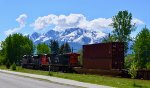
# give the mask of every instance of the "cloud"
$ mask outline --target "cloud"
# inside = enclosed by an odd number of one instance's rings
[[[77,14],[63,15],[57,15],[51,14],[49,15],[37,18],[34,23],[31,24],[32,27],[34,27],[34,29],[39,30],[41,30],[49,26],[54,25],[54,30],[61,31],[68,28],[73,28],[77,27],[89,30],[106,31],[104,30],[106,29],[112,30],[112,27],[109,25],[112,23],[112,19],[110,18],[99,18],[91,20],[87,20],[85,16],[81,14]],[[144,24],[144,22],[136,18],[135,17],[132,21],[132,23],[135,23],[139,25],[142,24]]]
[[[27,15],[25,14],[23,14],[19,16],[16,20],[20,25],[21,26],[25,26],[25,20],[27,19]]]
[[[27,15],[25,14],[23,14],[19,16],[16,20],[19,24],[19,27],[14,27],[16,28],[9,29],[6,31],[5,32],[6,36],[7,35],[13,34],[17,32],[23,28],[25,27],[25,20],[27,19]]]
[[[65,15],[57,15],[59,16],[52,14],[50,14],[50,15],[37,18],[33,24],[30,25],[34,27],[34,29],[39,30],[41,30],[48,26],[53,25],[55,26],[54,30],[60,31],[68,28],[73,28],[77,27],[85,29],[89,29],[89,30],[93,29],[97,29],[100,30],[104,28],[108,28],[110,23],[112,22],[110,18],[106,19],[107,18],[100,18],[92,20],[91,21],[87,20],[85,16],[81,14],[71,14],[67,16]]]
[[[105,29],[111,29],[110,23],[111,24],[112,23],[112,19],[111,18],[105,19],[107,18],[97,18],[99,19],[90,20],[92,21],[87,21],[87,20],[80,23],[78,27],[90,30],[96,30],[99,31],[97,30],[103,31]]]
[[[133,24],[139,25],[143,25],[144,23],[144,22],[136,18],[133,18],[132,23]]]

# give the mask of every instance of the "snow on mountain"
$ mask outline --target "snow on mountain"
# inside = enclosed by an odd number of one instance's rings
[[[58,31],[50,30],[48,32],[43,35],[47,37],[49,38],[52,39],[58,38],[59,32]]]
[[[94,31],[78,28],[72,28],[59,32],[54,30],[50,30],[47,32],[43,34],[42,34],[35,32],[34,33],[30,35],[30,39],[34,42],[34,44],[44,43],[42,42],[46,43],[49,43],[50,40],[58,40],[60,43],[69,42],[70,45],[77,50],[78,50],[82,48],[82,45],[86,44],[90,44],[97,43],[101,42],[102,38],[107,34],[100,32]]]
[[[32,35],[31,33],[30,39],[33,40],[33,43],[36,39],[37,41],[37,37],[38,38],[42,35],[36,32],[35,31]]]

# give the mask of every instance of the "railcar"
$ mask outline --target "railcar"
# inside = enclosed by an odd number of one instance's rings
[[[76,67],[79,66],[79,61],[78,59],[80,54],[74,53],[68,53],[64,54],[47,54],[31,55],[24,55],[22,59],[22,67],[25,68],[41,69],[42,70],[49,70],[50,67],[50,70],[55,71],[61,71],[65,72],[72,71],[72,67]]]
[[[54,55],[50,55],[50,69],[53,71],[61,71],[65,72],[66,71],[72,71],[72,67],[76,67],[79,66],[79,61],[78,60],[79,54],[75,53],[65,53],[67,54]]]
[[[117,75],[122,73],[122,69],[124,68],[124,43],[118,42],[109,42],[107,43],[101,43],[93,44],[83,45],[83,67],[79,68],[75,68],[76,71],[80,73],[96,74],[103,75]]]
[[[89,69],[102,69],[106,70],[117,69],[123,69],[124,65],[124,43],[118,42],[113,42],[109,43],[103,43],[93,44],[87,45],[83,45],[83,67]]]
[[[22,59],[22,63],[23,61],[22,65],[21,63],[22,67],[29,68],[33,68],[34,62],[34,58],[33,60],[32,55],[24,55]]]

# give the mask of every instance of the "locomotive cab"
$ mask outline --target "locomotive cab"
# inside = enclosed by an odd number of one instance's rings
[[[75,66],[79,66],[79,63],[78,58],[80,55],[81,54],[74,53],[70,53],[66,55],[70,56],[69,57],[69,62],[70,66],[75,67]]]
[[[24,55],[22,59],[22,64],[21,62],[22,67],[27,67],[31,65],[33,61],[33,60],[31,55]]]
[[[60,57],[59,57],[61,62],[62,62],[63,65],[66,65],[72,67],[79,66],[79,63],[78,58],[80,55],[81,54],[73,53],[68,53],[60,55]]]

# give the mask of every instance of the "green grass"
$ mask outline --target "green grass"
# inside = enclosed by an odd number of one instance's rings
[[[136,87],[133,87],[133,79],[122,78],[112,77],[103,76],[91,75],[80,74],[68,73],[52,72],[50,74],[51,76],[63,78],[75,80],[83,82],[85,82],[97,84],[110,86],[114,87],[123,88],[150,88],[150,80],[141,80],[135,79],[136,85]],[[16,71],[18,72],[22,72],[35,74],[44,75],[48,76],[48,71],[44,71],[36,70],[26,69],[19,67],[18,66]],[[0,69],[6,69],[6,67],[4,66],[0,66]]]

